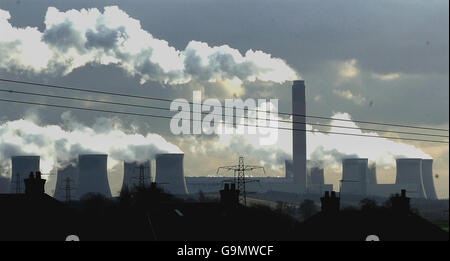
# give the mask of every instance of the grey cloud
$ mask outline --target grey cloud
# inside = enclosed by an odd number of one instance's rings
[[[229,146],[229,147],[234,154],[241,155],[247,155],[251,158],[257,161],[261,161],[265,163],[265,165],[271,168],[278,166],[284,166],[284,160],[293,158],[289,154],[285,152],[280,149],[268,148],[261,148],[255,147],[249,144],[241,137],[237,137],[239,136],[233,138]]]
[[[274,58],[269,54],[258,51],[249,50],[243,55],[237,50],[226,45],[216,46],[211,46],[203,42],[195,41],[190,41],[184,49],[177,50],[166,41],[152,36],[151,32],[144,30],[138,21],[131,17],[117,6],[107,6],[102,12],[97,9],[70,10],[66,12],[62,12],[52,6],[48,8],[44,22],[46,26],[43,32],[31,27],[19,28],[12,26],[9,22],[10,15],[8,11],[1,10],[1,22],[8,37],[0,41],[0,45],[8,46],[11,41],[20,40],[22,45],[34,45],[35,52],[28,52],[22,49],[15,50],[19,53],[9,54],[6,58],[23,70],[43,75],[61,72],[66,75],[76,69],[90,63],[109,64],[116,64],[131,75],[140,77],[141,84],[150,80],[173,84],[187,83],[193,78],[202,79],[207,82],[220,78],[232,79],[236,77],[243,81],[253,81],[257,78],[264,81],[281,82],[297,78],[296,72],[292,68],[279,58]],[[192,62],[184,63],[185,53],[189,53],[190,57],[196,56],[201,62],[194,63],[194,69],[184,67]],[[0,63],[0,68],[11,70],[9,63]],[[84,18],[90,21],[83,26],[77,26]],[[121,20],[121,26],[112,25],[115,19]],[[27,32],[34,37],[24,37],[19,31]],[[76,48],[76,52],[67,51],[72,47]],[[202,75],[189,74],[196,71]],[[22,59],[25,53],[28,59]],[[60,19],[51,19],[58,16]]]
[[[13,157],[11,156],[20,155],[25,155],[26,153],[18,146],[14,144],[11,144],[6,142],[2,142],[0,145],[0,157],[3,159],[7,159]]]
[[[66,21],[63,23],[55,25],[48,29],[44,31],[42,37],[43,41],[60,50],[66,52],[70,48],[76,48],[78,51],[83,52],[83,41],[79,32],[73,28],[73,23],[69,21]]]
[[[87,41],[85,45],[88,49],[93,48],[99,48],[97,47],[103,48],[107,50],[114,48],[116,45],[119,37],[128,38],[124,27],[120,27],[112,29],[113,28],[108,28],[104,25],[101,24],[96,27],[96,33],[90,28],[85,34]]]
[[[32,134],[28,134],[26,135],[25,135],[21,138],[25,141],[23,142],[34,144],[39,147],[43,147],[46,146],[51,143],[51,141],[41,135]]]

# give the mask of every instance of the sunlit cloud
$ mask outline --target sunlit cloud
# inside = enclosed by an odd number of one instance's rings
[[[378,80],[385,81],[391,81],[400,78],[401,75],[399,73],[395,73],[383,74],[372,73],[372,77]]]
[[[93,153],[108,154],[108,168],[111,168],[122,161],[143,161],[154,158],[155,154],[160,153],[181,153],[181,150],[176,146],[168,142],[160,135],[149,133],[145,135],[129,133],[122,131],[120,126],[112,119],[102,118],[98,118],[93,126],[89,127],[77,121],[69,112],[62,113],[63,126],[55,125],[42,125],[28,118],[0,123],[0,165],[4,167],[8,166],[11,156],[20,155],[37,155],[41,156],[41,169],[44,173],[48,173],[58,164],[63,164],[69,162],[78,157],[78,154],[89,153]]]
[[[353,78],[359,75],[359,70],[357,67],[357,61],[356,59],[352,59],[347,61],[341,62],[339,64],[339,76],[341,76],[343,78]]]
[[[53,7],[49,7],[44,20],[45,28],[42,32],[34,27],[19,28],[13,26],[9,23],[10,15],[8,11],[0,10],[0,27],[2,34],[0,41],[0,67],[12,72],[26,71],[38,74],[67,75],[77,68],[83,67],[88,64],[115,65],[123,69],[131,76],[139,78],[142,84],[148,81],[155,81],[172,84],[180,84],[195,80],[206,82],[215,81],[219,78],[223,80],[238,81],[263,81],[279,83],[300,78],[297,73],[285,61],[258,50],[248,50],[243,54],[238,50],[227,45],[217,46],[211,46],[204,42],[190,41],[184,50],[178,50],[170,45],[167,41],[155,38],[151,33],[143,29],[139,21],[133,18],[116,6],[108,6],[102,12],[95,8],[88,9],[61,11]]]
[[[338,96],[347,100],[351,101],[356,104],[359,105],[363,105],[366,101],[365,97],[358,95],[353,94],[350,90],[333,90],[333,93]]]

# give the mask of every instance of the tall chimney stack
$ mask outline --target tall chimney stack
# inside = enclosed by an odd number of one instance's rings
[[[306,173],[307,169],[306,164],[306,128],[305,117],[306,113],[305,90],[305,84],[303,80],[297,80],[293,82],[292,91],[292,100],[293,126],[293,151],[294,179],[294,183],[299,185],[299,191],[302,193],[306,191]]]

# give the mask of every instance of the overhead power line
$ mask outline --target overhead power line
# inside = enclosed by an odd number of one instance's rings
[[[22,81],[9,79],[0,78],[0,81],[5,82],[20,84],[40,86],[44,87],[60,89],[75,91],[85,92],[118,96],[124,97],[144,99],[154,100],[161,101],[170,102],[174,102],[173,100],[165,98],[146,96],[134,95],[122,93],[94,90],[65,86],[26,81]],[[298,114],[289,113],[285,112],[278,112],[279,115],[294,116],[299,116],[307,118],[311,118],[329,120],[339,121],[360,123],[378,125],[397,127],[409,128],[429,130],[440,131],[444,131],[448,132],[448,129],[426,127],[422,127],[410,125],[390,123],[377,122],[371,121],[352,120],[347,119],[318,116]],[[267,113],[266,111],[257,109],[253,110],[248,109],[248,111],[261,112]],[[197,104],[189,101],[187,102],[191,105]],[[224,108],[235,108],[231,107],[221,106]]]
[[[283,130],[296,131],[303,131],[315,133],[318,132],[326,134],[331,134],[352,136],[356,136],[370,138],[382,138],[402,140],[419,141],[425,142],[444,143],[450,143],[447,141],[429,140],[410,138],[395,137],[372,135],[368,135],[347,133],[324,131],[320,131],[292,128],[277,127],[271,126],[260,126],[244,124],[234,123],[224,123],[224,124],[241,126],[254,127],[266,128]],[[138,113],[119,111],[99,109],[87,108],[72,106],[53,104],[32,102],[26,101],[22,101],[6,99],[1,99],[0,97],[0,101],[23,104],[54,107],[69,109],[72,109],[110,113],[129,115],[148,117],[169,119],[173,119],[171,116],[167,116],[148,114]],[[193,121],[197,121],[201,122],[201,120],[190,119]]]
[[[14,93],[35,96],[54,98],[87,102],[101,103],[104,104],[116,105],[134,107],[140,108],[155,109],[174,112],[168,108],[164,107],[143,105],[126,103],[116,102],[101,100],[81,98],[50,94],[30,92],[19,91],[8,89],[9,90],[1,89],[0,88],[0,92]],[[274,120],[270,119],[271,121],[275,121],[279,123],[284,123],[295,124],[293,123],[307,124],[315,126],[332,127],[337,128],[350,129],[371,131],[380,132],[388,132],[400,134],[415,135],[435,137],[449,138],[449,135],[443,135],[423,133],[401,131],[391,130],[385,130],[368,128],[364,128],[344,126],[335,125],[329,124],[313,123],[303,122],[284,120]],[[209,114],[222,116],[226,116],[223,112],[222,114],[202,111],[198,113],[205,114]],[[250,116],[243,116],[242,118],[246,119],[250,119]],[[258,120],[262,118],[257,117],[253,120]],[[232,117],[235,118],[239,118],[233,114]]]

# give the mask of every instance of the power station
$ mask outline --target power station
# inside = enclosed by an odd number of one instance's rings
[[[158,186],[162,188],[166,191],[172,194],[179,195],[184,195],[188,194],[188,190],[186,184],[183,165],[184,154],[179,153],[173,154],[160,154],[156,155],[156,170],[155,181]]]
[[[107,159],[108,155],[104,154],[86,154],[82,155],[79,155],[78,166],[79,176],[78,174],[77,197],[79,198],[88,193],[95,193],[104,195],[106,197],[112,197],[111,192],[108,180],[107,171]]]
[[[367,195],[367,187],[368,181],[367,177],[368,167],[368,158],[350,158],[348,159],[343,159],[342,164],[342,176],[340,192],[343,194],[348,194]]]
[[[421,198],[425,198],[425,191],[423,182],[422,171],[422,159],[418,158],[403,158],[399,159],[396,159],[397,170],[396,179],[396,185],[414,185],[416,189],[408,191],[411,195],[411,193],[415,195],[415,197]]]
[[[431,159],[422,159],[422,176],[423,186],[425,190],[427,199],[437,199],[437,196],[434,184],[433,177],[433,160]]]
[[[433,159],[409,158],[402,158],[396,159],[396,166],[395,183],[389,184],[379,184],[377,180],[375,163],[368,164],[368,159],[362,158],[342,159],[342,178],[341,182],[340,193],[344,195],[375,196],[386,197],[390,196],[398,191],[405,190],[412,198],[433,199],[437,199],[433,178],[432,163]]]
[[[349,158],[342,160],[342,178],[340,182],[340,194],[359,195],[389,196],[403,189],[412,197],[418,198],[437,199],[433,178],[433,159],[401,158],[396,160],[396,179],[394,184],[378,184],[376,163],[369,163],[368,158]],[[292,107],[293,121],[292,139],[293,145],[292,160],[285,160],[285,177],[259,177],[259,183],[251,188],[252,191],[262,193],[270,191],[278,191],[294,193],[310,193],[321,194],[325,191],[333,191],[333,184],[325,184],[325,174],[322,162],[307,161],[306,118],[306,97],[305,82],[301,80],[295,80],[292,86]],[[88,193],[98,193],[111,198],[111,190],[109,185],[107,169],[107,154],[87,154],[78,156],[78,163],[72,163],[58,170],[58,174],[54,196],[59,199],[67,198],[67,194],[61,193],[67,186],[68,178],[74,182],[70,185],[76,192],[76,199]],[[170,154],[156,154],[156,171],[154,180],[157,185],[172,194],[185,195],[190,191],[217,192],[221,184],[230,177],[185,177],[183,166],[184,154],[180,153]],[[11,193],[24,193],[24,179],[32,172],[39,171],[40,156],[15,156],[11,158]],[[148,160],[143,162],[124,162],[122,188],[139,185],[152,183],[151,162]]]

